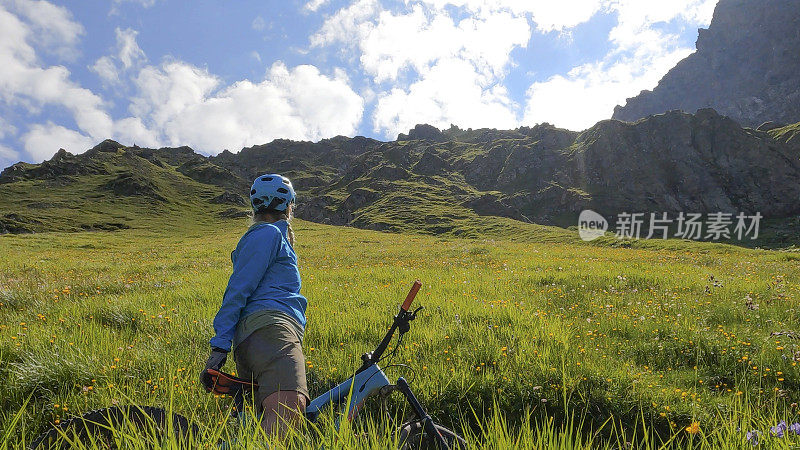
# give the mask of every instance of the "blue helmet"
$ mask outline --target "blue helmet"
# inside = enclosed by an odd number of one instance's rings
[[[270,210],[285,211],[290,203],[295,203],[295,192],[289,179],[278,174],[264,174],[254,180],[250,193],[251,206],[255,212],[263,209]]]

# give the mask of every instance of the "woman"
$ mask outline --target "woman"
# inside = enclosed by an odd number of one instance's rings
[[[223,297],[222,304],[213,322],[216,335],[210,341],[212,351],[205,368],[218,370],[224,365],[232,346],[239,377],[254,379],[260,386],[254,397],[263,410],[262,426],[268,434],[285,435],[287,427],[297,423],[308,401],[304,356],[301,345],[305,326],[307,301],[300,293],[301,282],[297,264],[297,257],[293,249],[294,234],[290,225],[296,195],[289,179],[277,174],[265,174],[254,180],[250,193],[254,224],[243,235],[232,254],[233,270]]]

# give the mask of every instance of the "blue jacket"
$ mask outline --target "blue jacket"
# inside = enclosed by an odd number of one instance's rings
[[[210,341],[211,346],[230,351],[235,330],[240,319],[254,312],[265,309],[281,311],[296,319],[301,326],[305,328],[307,300],[300,293],[301,281],[297,265],[297,257],[287,238],[288,222],[281,220],[274,223],[260,223],[252,226],[242,237],[231,255],[233,270],[223,297],[222,304],[213,322],[216,335]]]

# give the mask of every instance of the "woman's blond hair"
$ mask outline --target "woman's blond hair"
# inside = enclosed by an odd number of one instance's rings
[[[293,206],[290,205],[286,210],[282,211],[262,209],[255,212],[252,217],[252,222],[253,224],[265,222],[268,223],[273,223],[279,220],[286,220],[288,225],[287,229],[288,239],[292,247],[294,247],[295,239],[295,235],[291,225],[291,221],[293,217]]]

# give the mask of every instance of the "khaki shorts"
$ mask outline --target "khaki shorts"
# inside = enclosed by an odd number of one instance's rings
[[[260,414],[263,399],[278,391],[297,391],[309,399],[306,377],[305,359],[302,350],[301,340],[293,326],[287,323],[277,322],[257,329],[235,348],[234,354],[237,370],[237,375],[242,378],[251,379],[257,382],[259,386],[258,390],[254,393],[254,400]]]

